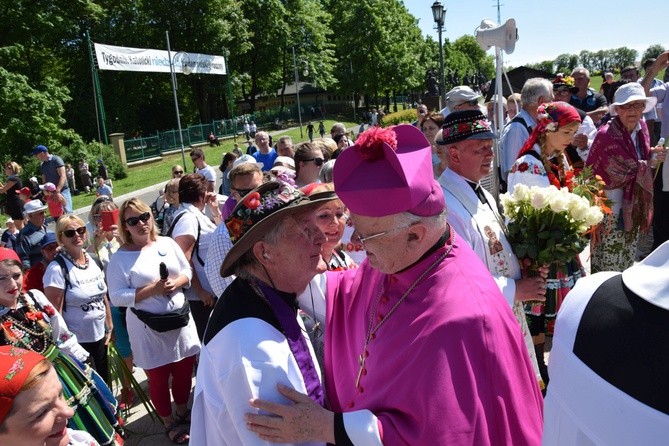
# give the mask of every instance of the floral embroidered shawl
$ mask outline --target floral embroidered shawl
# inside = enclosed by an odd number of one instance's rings
[[[637,152],[630,133],[623,126],[619,117],[615,117],[609,124],[600,128],[591,147],[586,164],[592,166],[594,174],[600,175],[606,184],[605,189],[623,189],[623,201],[622,205],[624,230],[629,231],[639,229],[643,232],[647,232],[650,227],[653,210],[653,183],[652,170],[649,165],[650,153],[649,133],[645,121],[640,121],[640,130],[637,134],[642,160],[637,156]]]

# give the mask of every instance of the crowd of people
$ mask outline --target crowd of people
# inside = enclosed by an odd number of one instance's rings
[[[669,211],[665,148],[654,143],[669,136],[668,82],[653,79],[669,62],[669,51],[646,64],[643,79],[635,66],[622,71],[625,77],[602,88],[606,96],[589,88],[589,73],[583,67],[551,80],[529,79],[521,91],[499,104],[483,104],[479,93],[463,85],[452,89],[441,112],[418,106],[416,123],[384,128],[377,122],[353,141],[343,125],[335,123],[329,136],[296,143],[284,136],[274,145],[268,132],[244,125],[249,147],[244,154],[238,145],[221,159],[220,174],[206,162],[205,149],[192,149],[193,174],[176,164],[159,200],[150,205],[134,197],[115,204],[110,190],[103,189],[85,220],[72,214],[71,190],[76,190],[72,169],[41,145],[33,149],[43,171],[42,200],[22,193],[21,168],[15,161],[5,164],[8,222],[0,252],[0,388],[0,439],[5,443],[28,434],[38,444],[110,444],[123,442],[118,413],[135,403],[134,389],[123,377],[118,397],[111,393],[108,345],[112,340],[128,368],[141,367],[148,377],[149,396],[171,443],[200,445],[305,444],[373,445],[486,444],[661,444],[669,424],[669,353],[662,345],[669,329],[669,251],[667,223],[657,217]],[[518,185],[562,188],[583,167],[600,176],[612,211],[593,233],[590,276],[578,257],[530,270],[514,252],[492,183],[511,191]],[[652,230],[656,249],[638,263],[637,241]],[[36,406],[48,413],[27,430]],[[56,222],[54,233],[45,224],[47,209]],[[549,365],[544,353],[553,341]]]

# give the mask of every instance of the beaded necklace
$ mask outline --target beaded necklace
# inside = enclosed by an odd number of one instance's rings
[[[89,258],[84,252],[84,265],[80,265],[77,260],[74,259],[67,251],[63,249],[60,253],[66,258],[77,268],[83,270],[87,269],[89,265]]]
[[[11,335],[14,339],[13,341],[9,336],[5,336],[8,343],[35,351],[40,354],[44,354],[52,344],[51,334],[51,329],[48,323],[44,322],[40,325],[39,320],[44,321],[44,315],[41,311],[36,309],[33,304],[29,303],[23,294],[19,297],[22,307],[15,310],[17,312],[23,308],[25,318],[22,320],[9,313],[3,315],[4,323],[2,321],[3,329]],[[40,344],[42,348],[37,348]]]

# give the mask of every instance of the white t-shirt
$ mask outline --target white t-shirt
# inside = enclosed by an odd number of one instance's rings
[[[44,287],[54,287],[65,291],[62,315],[71,331],[76,334],[79,342],[95,342],[103,338],[105,334],[105,318],[106,314],[105,299],[107,291],[104,274],[95,261],[86,253],[88,260],[88,265],[87,269],[81,269],[72,264],[70,260],[63,256],[68,272],[70,287],[66,289],[64,274],[59,264],[54,261],[48,265],[43,278]]]
[[[196,171],[194,173],[203,175],[208,182],[212,182],[215,183],[216,181],[216,173],[213,167],[209,165],[205,165],[203,168],[194,170]]]
[[[206,275],[205,268],[199,261],[197,255],[204,262],[206,262],[209,244],[216,227],[198,208],[188,203],[182,203],[180,206],[180,212],[186,212],[177,222],[171,235],[173,239],[181,235],[190,235],[197,238],[198,228],[198,221],[200,226],[200,236],[198,250],[193,249],[191,261],[195,272],[203,288],[212,294],[214,294]],[[186,296],[188,300],[195,301],[200,300],[194,289],[190,288],[186,290]]]

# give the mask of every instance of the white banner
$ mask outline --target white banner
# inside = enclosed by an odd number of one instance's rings
[[[154,72],[170,73],[170,65],[167,50],[142,49],[114,46],[94,43],[99,69],[104,70]],[[175,73],[194,74],[211,74],[226,75],[225,58],[221,56],[171,51]]]

